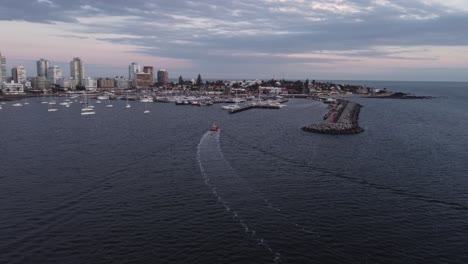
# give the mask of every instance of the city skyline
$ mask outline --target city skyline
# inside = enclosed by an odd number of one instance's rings
[[[63,76],[69,76],[67,65],[73,57],[80,57],[86,65],[86,77],[99,77],[128,76],[128,64],[136,60],[141,65],[150,65],[157,69],[161,68],[168,69],[172,77],[194,78],[199,73],[206,78],[228,78],[269,79],[273,77],[291,79],[370,80],[468,81],[468,36],[465,26],[468,22],[468,3],[460,0],[411,0],[407,1],[363,0],[340,1],[336,0],[307,1],[303,0],[273,0],[251,1],[243,0],[230,3],[219,3],[213,0],[168,2],[152,1],[112,2],[112,6],[106,2],[80,1],[64,4],[53,0],[38,0],[27,3],[20,1],[0,3],[0,35],[4,36],[0,48],[1,55],[6,57],[8,69],[21,65],[25,67],[29,77],[36,71],[36,61],[43,58],[63,69]]]

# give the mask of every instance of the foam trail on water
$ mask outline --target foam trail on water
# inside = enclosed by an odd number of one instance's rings
[[[255,229],[250,228],[240,215],[239,212],[233,209],[228,201],[224,199],[218,191],[218,188],[210,181],[210,175],[204,167],[204,161],[215,161],[220,163],[224,163],[228,172],[224,171],[227,175],[231,176],[236,174],[222,155],[219,142],[219,133],[214,133],[210,131],[203,135],[197,147],[197,159],[202,177],[206,186],[210,188],[212,193],[220,204],[225,208],[226,212],[230,213],[232,217],[239,220],[239,224],[246,233],[250,233],[252,239],[257,242],[257,245],[264,247],[273,257],[273,263],[281,263],[281,254],[273,250],[268,244],[264,238],[257,237]],[[263,201],[267,203],[267,199]],[[215,157],[210,156],[215,154]]]

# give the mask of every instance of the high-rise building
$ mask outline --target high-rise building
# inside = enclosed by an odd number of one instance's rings
[[[48,69],[50,66],[50,65],[49,61],[42,58],[36,62],[37,70],[37,76],[42,77],[48,77],[47,74]]]
[[[168,82],[168,72],[164,69],[159,69],[157,73],[157,82],[161,84],[167,84]]]
[[[149,73],[150,75],[150,81],[149,85],[152,86],[154,83],[154,71],[153,66],[144,66],[143,68],[143,72],[145,73]]]
[[[15,66],[15,67],[11,69],[12,75],[12,80],[16,83],[24,83],[27,81],[26,74],[26,70],[24,66]]]
[[[134,80],[135,78],[135,74],[141,72],[140,66],[139,66],[137,62],[132,62],[130,66],[129,64],[129,80]]]
[[[6,64],[6,60],[5,56],[2,56],[0,52],[0,84],[7,81],[7,73]]]
[[[151,76],[149,73],[140,72],[135,74],[135,78],[133,80],[133,87],[138,89],[147,88],[150,86],[151,78],[150,80]]]
[[[47,73],[48,79],[50,84],[58,84],[58,81],[61,77],[62,79],[62,69],[58,66],[54,65],[49,67]]]
[[[84,66],[83,63],[80,58],[76,57],[70,62],[70,75],[73,79],[77,81],[78,85],[83,85],[83,81],[85,78]]]

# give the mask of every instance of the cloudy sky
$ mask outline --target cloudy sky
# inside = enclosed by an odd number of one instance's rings
[[[207,0],[131,0],[1,0],[0,5],[0,52],[6,57],[8,68],[18,65],[26,66],[30,76],[35,75],[35,61],[43,57],[62,67],[68,76],[68,62],[74,57],[80,57],[85,63],[87,76],[106,76],[127,75],[128,65],[135,60],[141,65],[152,65],[156,68],[166,68],[173,79],[181,75],[187,78],[194,78],[199,72],[205,78],[265,78],[355,80],[403,80],[468,81],[468,0],[245,0],[229,1]]]

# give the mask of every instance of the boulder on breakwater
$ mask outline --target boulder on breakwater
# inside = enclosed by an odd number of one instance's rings
[[[323,123],[314,124],[307,126],[301,128],[305,131],[317,133],[330,134],[355,134],[360,133],[364,131],[358,124],[359,112],[362,105],[352,102],[344,100],[339,100],[334,104],[330,106],[330,110],[325,114]]]

